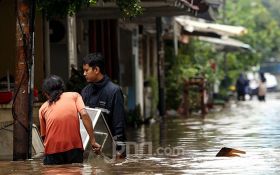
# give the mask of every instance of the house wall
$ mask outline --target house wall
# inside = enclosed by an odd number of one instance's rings
[[[144,104],[143,97],[143,86],[144,82],[143,77],[143,58],[141,50],[142,44],[142,40],[138,30],[138,25],[131,23],[122,23],[120,29],[119,35],[120,63],[120,70],[121,86],[124,87],[124,93],[127,94],[127,104],[128,110],[132,111],[136,109],[137,106],[139,106],[141,115],[143,115],[143,108],[144,110],[143,102]]]
[[[88,24],[88,20],[80,18],[81,17],[76,17],[76,25],[77,47],[77,61],[78,69],[82,69],[82,60],[85,55],[89,52],[89,36],[88,38],[89,33]]]
[[[69,16],[67,17],[68,29],[68,58],[69,56],[68,74],[70,77],[71,73],[71,66],[77,68],[78,65],[77,64],[77,32],[76,25],[77,27],[76,18],[75,16]]]
[[[133,31],[132,40],[132,45],[133,49],[132,52],[134,63],[135,70],[134,68],[135,74],[135,85],[136,101],[136,105],[139,105],[140,107],[140,111],[142,117],[143,114],[143,81],[144,83],[143,76],[143,64],[142,57],[139,55],[142,53],[141,50],[142,45],[141,44],[141,40],[138,29],[138,25]]]
[[[134,76],[133,67],[127,65],[133,65],[132,54],[132,31],[122,28],[120,28],[119,38],[121,38],[119,46],[120,52],[120,85],[124,87],[128,87],[133,85],[135,80],[133,78]],[[131,44],[129,44],[127,43],[131,43]]]
[[[157,55],[156,48],[157,50],[156,43],[156,38],[154,34],[146,33],[143,37],[142,39],[143,47],[141,51],[142,52],[143,62],[143,66],[144,88],[143,93],[144,107],[144,111],[143,115],[144,119],[145,120],[156,115],[157,110],[156,108],[157,104],[155,104],[154,96],[152,95],[156,94],[157,89],[153,89],[152,85],[153,81],[152,79],[157,78]]]
[[[0,128],[6,128],[0,130],[0,160],[12,160],[13,154],[13,121],[13,117],[11,112],[12,106],[11,104],[0,104]],[[42,104],[40,103],[35,103],[33,107],[33,121],[38,127],[39,125],[39,109]]]
[[[38,12],[36,15],[35,22],[35,49],[34,68],[34,86],[38,88],[40,90],[41,88],[43,78],[44,80],[45,75],[44,52],[44,36],[43,23],[42,14]]]
[[[1,40],[0,47],[0,78],[6,76],[8,70],[12,76],[15,77],[16,45],[16,28],[15,1],[7,0],[0,0],[0,19],[1,23],[0,28],[0,36]],[[41,14],[37,12],[35,22],[35,52],[34,81],[35,87],[40,88],[41,86],[42,78],[44,77],[43,50],[43,36],[42,21]]]
[[[108,54],[105,58],[109,58],[109,63],[106,59],[107,65],[106,71],[113,80],[119,79],[118,83],[122,88],[124,93],[126,106],[129,111],[134,111],[138,105],[140,108],[142,117],[146,116],[149,117],[157,112],[149,109],[144,112],[145,107],[150,108],[151,104],[151,91],[147,92],[147,96],[145,97],[146,90],[144,86],[144,81],[152,76],[157,78],[157,53],[156,40],[154,26],[154,18],[151,19],[148,30],[152,32],[147,34],[142,24],[136,21],[125,21],[118,19],[115,27],[111,24],[116,19],[110,19],[106,16],[92,14],[84,16],[82,11],[81,13],[77,14],[77,27],[78,63],[81,64],[81,59],[89,52],[97,51]],[[113,52],[116,48],[118,52]],[[118,38],[115,38],[116,34]]]
[[[149,41],[150,37],[148,35],[144,35],[142,38],[142,46],[143,44],[142,50],[143,68],[144,85],[143,96],[144,94],[143,100],[144,98],[144,112],[143,114],[144,120],[149,117],[150,117],[151,111],[151,105],[152,91],[149,80],[150,78],[150,45]]]
[[[60,76],[65,82],[68,80],[69,76],[69,67],[68,46],[68,22],[66,18],[60,19],[62,18],[56,18],[58,19],[53,19],[49,21],[50,42],[49,44],[50,48],[50,74],[54,74]]]
[[[154,107],[152,110],[152,101],[153,99],[151,86],[146,84],[151,77],[157,78],[157,53],[156,40],[155,33],[151,33],[147,32],[144,26],[142,30],[137,23],[121,23],[120,32],[120,39],[119,43],[120,51],[120,73],[121,85],[127,98],[127,104],[128,110],[134,110],[139,104],[142,119],[144,120],[156,114]]]
[[[15,74],[15,62],[16,52],[15,54],[16,46],[16,38],[15,34],[16,30],[15,6],[14,1],[8,0],[3,0],[1,1],[0,2],[0,19],[1,23],[0,28],[0,36],[1,40],[0,47],[0,63],[1,61],[0,68],[0,78],[4,76],[6,76],[8,70],[12,76],[16,75]]]
[[[114,19],[105,19],[103,20],[89,20],[89,51],[92,52],[100,52],[104,56],[105,62],[106,72],[108,75],[114,82],[119,83],[119,61],[118,44],[117,46],[118,38],[118,21]]]
[[[152,55],[153,59],[151,59],[151,75],[155,76],[156,78],[157,76],[157,44],[156,37],[153,37],[150,41],[151,52],[149,53]]]

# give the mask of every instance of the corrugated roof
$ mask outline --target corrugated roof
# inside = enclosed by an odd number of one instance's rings
[[[191,17],[185,16],[178,16],[180,17],[175,17],[175,19],[184,29],[185,30],[189,32],[210,32],[218,34],[222,36],[240,36],[247,33],[247,29],[245,27],[239,26],[226,25],[214,23],[212,23],[201,21],[193,20],[189,18]]]
[[[199,40],[200,40],[209,42],[220,45],[225,46],[241,48],[251,50],[251,49],[250,45],[238,40],[226,37],[218,38],[208,37],[204,37],[200,36],[199,38],[198,36]]]

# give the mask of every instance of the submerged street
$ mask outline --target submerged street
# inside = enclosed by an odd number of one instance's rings
[[[221,174],[269,174],[273,175],[280,174],[280,27],[280,1],[272,0],[127,0],[56,0],[42,1],[20,0],[0,0],[0,17],[3,24],[0,29],[1,43],[0,52],[0,175],[53,174],[113,175],[126,174],[140,175]],[[222,157],[220,152],[229,148],[240,150],[240,155],[233,157]],[[56,164],[55,166],[43,165],[42,153],[46,154],[45,164]],[[187,117],[178,115],[190,113],[194,114]],[[253,100],[237,101],[246,99],[254,96]],[[117,161],[115,157],[122,158],[127,158]],[[212,110],[207,108],[214,105]],[[140,122],[145,124],[137,126]],[[228,98],[232,99],[225,103]]]
[[[144,125],[137,129],[131,128],[127,131],[128,135],[128,141],[141,148],[133,154],[128,154],[128,158],[123,162],[98,161],[72,165],[50,166],[44,166],[41,160],[19,161],[15,162],[7,161],[0,161],[0,174],[105,174],[175,174],[277,174],[280,170],[280,94],[268,94],[266,102],[259,102],[255,97],[252,101],[238,102],[232,101],[227,104],[227,106],[219,111],[212,112],[205,117],[195,116],[189,118],[177,117],[167,117],[162,122],[158,122],[148,125]],[[214,157],[222,147],[229,147],[245,151],[240,157]],[[141,146],[141,143],[147,146]]]

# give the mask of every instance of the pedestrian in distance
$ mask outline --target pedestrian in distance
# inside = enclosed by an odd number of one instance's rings
[[[44,80],[42,88],[43,93],[46,97],[47,101],[40,107],[39,112],[40,129],[42,138],[44,142],[45,152],[45,156],[43,162],[45,164],[51,165],[52,164],[58,164],[81,163],[83,162],[83,148],[82,139],[80,133],[80,125],[79,120],[81,119],[84,125],[89,136],[91,145],[93,150],[97,153],[100,149],[100,145],[96,143],[95,138],[93,134],[93,129],[92,122],[87,112],[86,112],[84,103],[79,93],[73,92],[64,92],[64,88],[65,88],[63,80],[59,77],[55,75],[52,75]]]
[[[238,101],[245,101],[245,96],[247,92],[245,91],[247,90],[249,85],[249,81],[246,78],[242,72],[239,76],[239,77],[236,82],[237,98]]]
[[[116,142],[116,153],[115,155],[117,159],[126,157],[125,144],[126,139],[125,132],[125,126],[126,122],[125,117],[124,100],[122,91],[120,87],[111,81],[109,77],[105,74],[105,61],[103,57],[100,53],[91,53],[84,57],[83,62],[83,67],[84,75],[88,83],[88,85],[82,90],[81,94],[86,105],[92,108],[99,108],[102,112],[108,125],[113,137]]]
[[[266,79],[264,75],[264,73],[260,73],[260,77],[258,91],[258,100],[263,102],[265,101],[266,91],[267,93],[266,83]]]

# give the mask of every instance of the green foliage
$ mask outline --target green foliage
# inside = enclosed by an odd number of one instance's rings
[[[165,80],[166,84],[166,104],[167,108],[175,109],[179,106],[183,89],[183,80],[184,70],[182,65],[187,65],[188,63],[188,55],[185,55],[181,54],[177,57],[174,56],[173,50],[172,46],[167,46],[166,44],[165,51],[166,66],[165,70],[166,78]]]
[[[216,80],[221,78],[223,74],[220,70],[216,69],[215,72],[211,66],[213,62],[217,64],[220,62],[220,54],[215,51],[213,45],[199,41],[195,39],[187,45],[181,45],[179,48],[179,54],[175,57],[171,47],[165,47],[165,55],[167,67],[166,68],[166,91],[167,101],[166,103],[168,108],[176,109],[179,105],[182,99],[184,80],[194,77],[198,76],[203,77],[207,80],[207,82],[213,84]]]
[[[37,5],[41,11],[42,10],[43,10],[48,18],[55,17],[55,16],[64,17],[67,15],[73,15],[84,7],[88,7],[96,5],[97,0],[39,0],[37,1]],[[117,4],[120,10],[123,17],[130,17],[128,18],[134,17],[142,13],[142,8],[139,4],[141,0],[116,0],[116,4]]]
[[[226,52],[227,79],[230,83],[234,83],[237,77],[240,72],[250,71],[252,67],[257,66],[273,57],[280,61],[280,31],[279,24],[280,16],[279,9],[280,5],[280,1],[276,0],[237,0],[233,1],[227,1],[226,6],[226,18],[216,22],[219,23],[223,23],[224,22],[229,25],[242,26],[247,28],[248,33],[244,35],[236,38],[250,45],[254,49],[251,51],[244,51]],[[224,62],[222,57],[217,55],[218,56],[214,56],[218,64],[218,68],[224,68]],[[204,52],[201,50],[196,49],[195,48],[196,52]],[[224,74],[221,72],[217,74],[219,75]]]
[[[279,1],[268,0],[262,1],[267,3],[265,7],[263,4],[261,0],[256,0],[252,1],[248,0],[238,0],[234,1],[227,1],[226,16],[226,23],[230,25],[237,25],[246,27],[248,30],[247,34],[239,38],[241,40],[251,45],[254,50],[254,52],[235,53],[236,59],[238,59],[244,66],[239,65],[241,69],[247,69],[268,59],[272,57],[278,57],[280,52],[279,46],[280,44],[280,30],[278,22],[275,20],[280,18],[279,14],[273,6],[280,6]],[[273,11],[266,8],[275,9]],[[268,4],[272,6],[267,5]]]
[[[48,18],[56,16],[63,17],[67,15],[72,15],[78,11],[84,6],[87,6],[96,4],[96,0],[39,0],[36,2],[38,2],[37,4],[40,10],[43,10]]]
[[[190,111],[199,111],[201,104],[201,97],[200,90],[198,86],[194,86],[190,88],[189,91],[189,107]]]
[[[142,13],[142,7],[139,5],[140,1],[140,0],[116,0],[116,4],[119,6],[121,13],[123,17],[134,17]]]
[[[179,48],[179,54],[175,57],[173,52],[167,50],[171,48],[166,48],[166,60],[167,64],[166,79],[167,99],[173,99],[171,100],[167,100],[167,106],[170,108],[177,108],[181,101],[183,89],[183,80],[192,77],[201,76],[205,78],[208,84],[207,87],[211,87],[217,81],[222,81],[226,75],[228,84],[233,84],[240,72],[251,70],[252,67],[260,64],[264,57],[271,54],[272,50],[278,50],[278,44],[273,43],[273,38],[278,36],[277,23],[271,19],[265,8],[260,4],[253,6],[259,9],[256,11],[252,10],[251,15],[248,15],[248,9],[252,4],[241,1],[245,4],[244,8],[240,6],[232,8],[232,10],[237,9],[241,10],[241,12],[229,12],[229,9],[227,10],[229,14],[232,13],[233,17],[228,14],[229,21],[234,25],[238,25],[245,26],[249,32],[245,35],[237,39],[239,39],[250,44],[255,50],[255,52],[243,51],[241,49],[236,51],[220,51],[215,49],[214,44],[210,44],[206,42],[198,41],[194,37],[188,45],[181,45]],[[211,66],[212,62],[216,64],[216,69],[214,72]],[[221,89],[221,93],[227,94],[228,89]],[[226,63],[227,74],[223,71]],[[272,29],[270,28],[276,28],[277,30]],[[247,17],[246,21],[243,20]],[[192,99],[196,99],[193,96]],[[256,23],[255,21],[259,19]],[[192,95],[190,91],[190,96]]]
[[[158,85],[157,78],[153,76],[148,79],[151,89],[152,93],[152,97],[151,112],[151,117],[155,116],[154,115],[153,112],[156,111],[159,98],[158,100]]]

